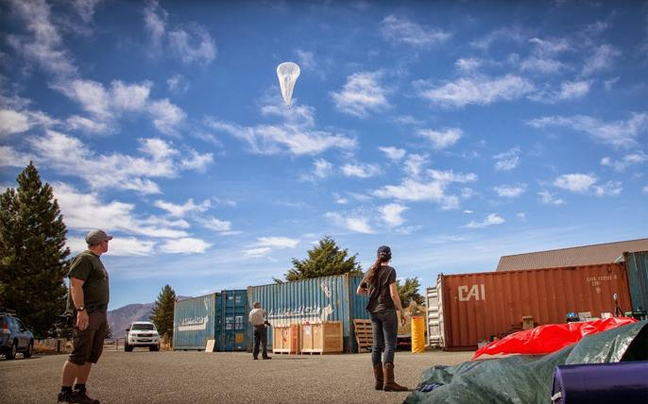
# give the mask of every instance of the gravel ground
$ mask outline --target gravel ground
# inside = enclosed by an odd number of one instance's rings
[[[273,359],[253,361],[250,353],[160,352],[150,352],[136,349],[132,354],[121,351],[105,351],[99,363],[93,369],[88,387],[90,395],[105,404],[131,404],[154,403],[158,404],[213,403],[400,403],[408,396],[407,392],[398,393],[374,391],[370,354],[318,355],[273,355]],[[60,384],[60,371],[67,356],[61,355],[36,356],[23,360],[20,354],[15,361],[0,360],[0,395],[2,403],[40,404],[55,403]],[[437,351],[418,354],[397,351],[395,362],[396,382],[415,388],[424,370],[436,364],[450,365],[460,363],[470,359],[472,352],[444,352]]]

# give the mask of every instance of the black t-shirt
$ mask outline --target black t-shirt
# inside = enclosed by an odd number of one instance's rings
[[[98,308],[104,311],[107,307],[109,302],[109,277],[107,272],[99,257],[90,251],[86,250],[80,254],[72,261],[70,269],[68,273],[68,277],[73,277],[84,281],[83,289],[84,293],[84,301],[85,307],[91,310]]]
[[[368,289],[369,301],[365,309],[371,313],[379,312],[396,308],[390,294],[389,285],[396,282],[396,270],[390,266],[386,265],[380,267],[372,283],[367,283],[366,274],[360,286]]]

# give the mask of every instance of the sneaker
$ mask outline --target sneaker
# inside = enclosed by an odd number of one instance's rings
[[[271,357],[267,356],[262,358],[264,360],[268,360],[273,359]]]
[[[258,360],[258,357],[253,357],[253,360]]]
[[[69,391],[71,392],[59,392],[57,397],[57,401],[60,403],[60,402],[65,403],[74,403],[74,396],[73,392]]]
[[[87,404],[100,404],[100,402],[101,401],[90,398],[85,390],[78,390],[73,392],[73,399],[72,403]]]

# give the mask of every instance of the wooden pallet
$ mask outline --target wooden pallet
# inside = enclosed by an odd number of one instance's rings
[[[354,319],[353,322],[354,323],[355,335],[358,346],[358,352],[370,352],[373,342],[373,336],[371,320],[365,319]]]

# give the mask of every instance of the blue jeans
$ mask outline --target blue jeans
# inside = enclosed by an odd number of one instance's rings
[[[372,324],[373,335],[372,358],[373,365],[377,365],[381,363],[381,353],[384,351],[382,363],[393,363],[397,340],[398,322],[397,314],[395,309],[391,309],[375,313],[370,313]]]

